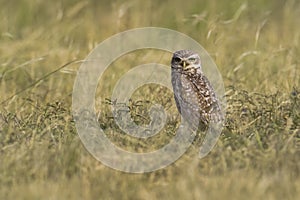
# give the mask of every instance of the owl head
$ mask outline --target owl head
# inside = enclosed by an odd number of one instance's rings
[[[174,52],[171,62],[172,69],[179,71],[183,71],[187,72],[198,73],[202,72],[201,66],[201,62],[200,58],[198,54],[190,50],[181,50]]]

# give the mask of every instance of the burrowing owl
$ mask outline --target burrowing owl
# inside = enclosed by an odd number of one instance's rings
[[[207,78],[203,73],[201,67],[201,62],[200,58],[198,54],[192,51],[188,50],[179,50],[174,53],[172,59],[171,63],[172,73],[172,82],[176,104],[177,108],[184,119],[188,121],[195,120],[191,123],[197,123],[196,125],[202,129],[206,129],[211,121],[217,123],[223,120],[221,109],[220,105],[213,88]]]

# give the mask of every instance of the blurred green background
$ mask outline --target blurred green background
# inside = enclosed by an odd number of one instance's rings
[[[0,0],[0,161],[0,199],[300,199],[300,166],[299,162],[300,128],[300,88],[299,46],[300,34],[300,2],[295,0],[258,0],[248,1],[242,0],[220,1],[215,0],[165,1],[151,0],[142,1],[134,0],[124,1],[92,0],[86,1],[56,0],[52,1],[34,0]],[[223,77],[228,103],[227,125],[221,138],[214,150],[205,159],[199,160],[190,152],[170,167],[151,173],[136,175],[119,172],[106,167],[92,157],[85,149],[78,138],[70,110],[73,84],[80,63],[97,44],[115,34],[129,29],[149,26],[164,27],[185,33],[200,43],[209,53],[216,63]],[[163,64],[169,65],[170,54],[163,54],[159,51],[150,50],[131,55],[116,61],[103,77],[97,91],[99,118],[100,125],[107,130],[108,136],[117,141],[124,137],[108,116],[110,90],[121,75],[130,69],[131,65],[153,60],[158,56]],[[164,89],[150,86],[133,96],[133,119],[142,124],[147,122],[149,102],[161,102],[176,110],[170,91],[161,93]],[[165,135],[171,136],[177,124],[176,120],[170,121],[165,131],[157,139],[165,142]],[[129,141],[135,150],[148,145],[155,145],[155,140],[149,142]],[[74,60],[79,61],[70,64],[55,72],[55,70]],[[128,143],[119,142],[121,146]]]

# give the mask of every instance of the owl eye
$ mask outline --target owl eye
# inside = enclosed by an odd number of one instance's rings
[[[182,59],[178,57],[174,57],[174,61],[176,62],[180,62],[181,60]]]
[[[187,59],[191,62],[195,62],[196,60],[196,58],[192,58],[194,57]]]

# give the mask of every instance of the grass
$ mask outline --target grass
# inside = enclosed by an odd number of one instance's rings
[[[300,30],[299,26],[300,4],[296,1],[291,0],[281,1],[247,1],[243,0],[225,1],[190,1],[184,5],[179,1],[84,1],[37,1],[13,0],[8,2],[1,0],[0,49],[0,199],[260,199],[300,199],[300,83],[299,50]],[[128,174],[110,169],[94,159],[83,146],[77,134],[72,117],[71,108],[72,88],[80,62],[99,43],[110,36],[124,30],[146,26],[155,26],[169,28],[185,33],[199,42],[210,54],[219,68],[224,80],[227,102],[227,113],[226,126],[216,146],[204,159],[198,160],[194,146],[181,158],[170,166],[152,173],[138,174]],[[109,138],[122,148],[138,152],[153,150],[167,143],[172,137],[178,123],[177,118],[169,118],[165,129],[156,136],[146,141],[129,138],[116,126],[110,113],[110,94],[117,80],[135,65],[154,61],[168,65],[170,54],[155,50],[133,52],[115,61],[104,74],[97,87],[96,104],[100,124]],[[175,106],[171,91],[156,85],[146,85],[132,95],[131,114],[135,122],[141,125],[149,123],[148,111],[151,105],[160,102],[171,114],[176,112]],[[75,60],[79,61],[63,66]]]

